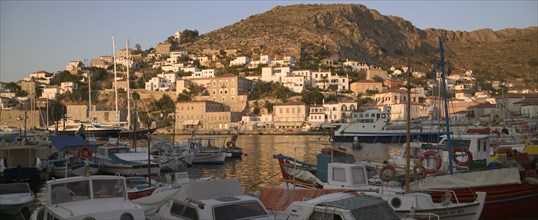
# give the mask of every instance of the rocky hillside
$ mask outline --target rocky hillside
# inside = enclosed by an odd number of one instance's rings
[[[420,30],[411,23],[399,17],[382,15],[377,11],[358,4],[343,4],[323,5],[311,4],[276,7],[264,13],[250,16],[236,23],[200,36],[195,42],[183,45],[188,50],[200,51],[205,48],[218,49],[241,49],[244,54],[289,54],[298,57],[305,48],[313,45],[326,51],[325,56],[342,60],[348,59],[361,60],[384,67],[394,64],[404,65],[406,59],[411,57],[414,67],[427,72],[438,53],[438,36],[444,39],[447,59],[457,68],[474,70],[477,74],[498,75],[518,77],[536,77],[538,64],[538,27],[531,27],[524,29],[508,29],[497,31],[486,29],[468,32],[433,29]]]

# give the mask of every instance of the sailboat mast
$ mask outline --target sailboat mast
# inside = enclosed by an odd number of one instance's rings
[[[452,145],[450,127],[449,121],[448,102],[448,98],[445,72],[444,68],[445,64],[444,59],[444,54],[443,43],[441,37],[439,37],[440,53],[440,63],[441,73],[442,83],[444,102],[445,123],[447,139],[447,148],[449,156],[449,168],[451,176],[453,173],[453,168],[452,159],[454,155],[452,155]]]
[[[92,106],[91,99],[92,94],[91,91],[91,71],[87,73],[88,83],[88,91],[89,99],[88,114],[88,118],[90,122],[92,121],[92,117],[91,110]]]
[[[114,36],[112,36],[113,44],[113,55],[114,77],[114,83],[115,101],[115,119],[119,126],[119,122],[118,105],[118,98],[117,85],[117,81],[116,62],[116,55],[115,40]]]
[[[407,139],[405,152],[406,158],[405,174],[406,176],[406,191],[410,191],[410,137],[410,133],[411,113],[410,115],[411,107],[410,103],[411,97],[411,87],[410,80],[411,78],[410,63],[408,59],[407,78],[407,101],[406,108],[407,120],[406,131],[406,139]]]
[[[130,111],[131,111],[130,103],[131,99],[130,94],[130,77],[129,68],[130,64],[129,57],[128,37],[126,40],[126,52],[127,74],[127,86],[127,101],[128,117],[127,115],[128,123],[128,127],[132,126],[131,125],[131,115]]]

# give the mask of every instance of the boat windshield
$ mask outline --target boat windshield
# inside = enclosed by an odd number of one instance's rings
[[[88,180],[83,180],[79,181],[64,183],[53,183],[51,186],[51,202],[52,204],[68,202],[82,200],[90,199],[90,185]]]
[[[0,195],[8,194],[25,193],[29,193],[31,192],[28,185],[25,183],[15,183],[11,184],[3,184],[0,188]]]
[[[214,212],[215,220],[241,219],[247,219],[265,216],[268,216],[268,214],[263,207],[259,202],[254,200],[255,201],[247,201],[239,203],[228,204],[220,206],[214,207]]]
[[[126,197],[125,193],[125,182],[121,179],[100,179],[98,180],[93,180],[92,185],[93,183],[93,188],[94,198],[112,198],[119,197],[124,198]]]

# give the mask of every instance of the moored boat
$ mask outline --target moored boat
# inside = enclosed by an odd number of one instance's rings
[[[348,142],[371,143],[383,143],[398,144],[405,143],[407,134],[405,127],[390,124],[389,121],[390,113],[375,108],[364,111],[353,112],[351,118],[353,118],[352,122],[342,124],[333,133],[331,139],[334,142]],[[429,142],[439,142],[443,133],[435,129],[419,126],[418,125],[410,129],[410,136],[414,139]]]
[[[155,185],[156,184],[152,185],[147,181],[145,177],[137,176],[133,176],[135,177],[126,177],[127,191],[129,200],[130,199],[136,199],[147,196],[151,195],[155,190],[157,188],[159,188]]]
[[[96,153],[96,159],[102,166],[102,171],[109,174],[117,174],[125,176],[144,176],[157,174],[159,172],[160,168],[159,164],[154,162],[154,158],[146,152],[131,152],[131,148],[124,146],[102,146],[97,148]]]
[[[127,191],[124,177],[118,176],[111,176],[95,175],[93,176],[83,176],[71,177],[47,181],[46,186],[47,197],[45,202],[42,207],[34,212],[31,219],[37,220],[52,219],[129,219],[135,220],[136,219],[144,220],[144,212],[142,208],[127,198]]]
[[[237,179],[218,179],[217,180],[195,181],[187,183],[178,188],[160,192],[149,196],[134,200],[133,201],[139,204],[144,208],[146,215],[146,219],[154,220],[169,219],[225,219],[273,219],[259,199],[253,196],[246,194],[241,188]]]
[[[35,203],[35,196],[29,187],[28,183],[7,183],[3,184],[0,184],[0,217],[13,217],[17,216],[21,217],[25,219],[29,218],[32,211],[33,211]]]
[[[272,213],[275,219],[347,219],[351,220],[368,219],[400,219],[396,212],[382,199],[378,197],[366,195],[359,195],[353,192],[337,192],[333,191],[319,192],[321,190],[302,189],[262,188],[260,195],[261,200]]]

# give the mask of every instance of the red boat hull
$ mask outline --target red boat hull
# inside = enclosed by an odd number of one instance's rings
[[[157,187],[150,187],[142,190],[132,191],[128,191],[128,199],[132,200],[144,197],[151,195],[156,188]]]
[[[483,191],[487,193],[486,198],[486,203],[482,212],[482,219],[534,219],[538,217],[538,184],[530,184],[524,180],[522,184],[511,184],[499,186],[488,186],[468,188],[452,189],[456,194],[459,201],[462,202],[469,202],[474,200],[474,192],[479,191]],[[444,192],[431,192],[432,198],[439,203]]]

